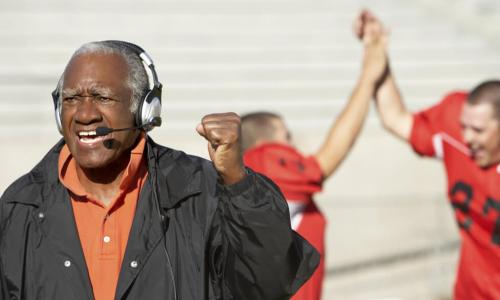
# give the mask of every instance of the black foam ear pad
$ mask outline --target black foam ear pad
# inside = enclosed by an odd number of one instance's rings
[[[54,105],[56,123],[58,131],[62,134],[62,128],[61,113],[61,109],[59,101],[59,91],[57,86],[56,88],[52,93],[52,97]]]

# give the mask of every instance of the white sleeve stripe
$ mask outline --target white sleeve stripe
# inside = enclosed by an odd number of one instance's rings
[[[441,159],[444,157],[443,140],[441,134],[438,133],[433,135],[432,140],[433,147],[434,149],[435,157]]]
[[[444,142],[445,142],[457,150],[463,153],[464,155],[468,156],[472,155],[468,147],[461,142],[444,132],[439,132],[433,136],[433,145],[436,155],[436,157],[441,158],[445,157],[444,156]]]

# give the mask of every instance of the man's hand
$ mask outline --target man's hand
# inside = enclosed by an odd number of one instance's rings
[[[217,171],[226,185],[233,184],[243,179],[246,175],[243,163],[240,141],[241,133],[241,118],[235,113],[218,113],[206,115],[202,118],[201,122],[195,130],[208,141],[208,149],[210,157]]]
[[[388,62],[386,50],[387,42],[387,32],[382,23],[369,10],[363,10],[359,15],[355,21],[354,28],[354,33],[363,43],[365,48],[364,53],[362,77],[369,82],[381,83],[388,72]]]
[[[367,10],[363,10],[359,15],[354,24],[354,32],[357,37],[362,40],[365,47],[365,51],[361,81],[370,84],[375,83],[376,90],[375,92],[376,104],[383,126],[396,136],[406,141],[409,141],[412,127],[413,127],[413,116],[411,112],[407,110],[393,74],[390,68],[387,50],[387,33],[382,23],[374,14]]]

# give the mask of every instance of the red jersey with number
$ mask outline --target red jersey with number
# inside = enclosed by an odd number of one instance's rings
[[[245,165],[251,168],[256,172],[260,173],[268,177],[276,183],[281,190],[290,206],[293,203],[299,203],[303,205],[303,210],[301,214],[301,219],[296,231],[314,246],[321,256],[320,264],[309,280],[303,285],[290,300],[319,300],[321,297],[321,293],[324,274],[324,234],[326,225],[326,221],[324,217],[316,206],[313,200],[313,194],[322,190],[323,175],[319,165],[314,156],[304,156],[291,146],[275,143],[267,143],[247,150],[244,155],[244,159]]]
[[[460,122],[460,115],[468,94],[461,92],[456,92],[448,95],[438,104],[414,115],[414,122],[410,138],[410,142],[415,151],[421,155],[441,157],[445,165],[448,181],[448,194],[460,230],[461,240],[461,251],[454,293],[454,300],[489,300],[500,299],[500,164],[484,168],[479,167],[471,157],[468,148],[462,138]]]

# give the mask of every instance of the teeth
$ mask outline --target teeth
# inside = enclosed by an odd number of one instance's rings
[[[82,131],[77,134],[81,137],[91,136],[95,136],[96,135],[96,131]]]

